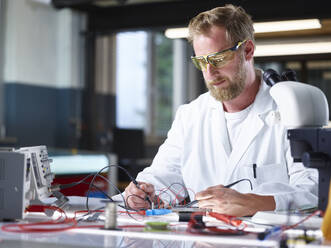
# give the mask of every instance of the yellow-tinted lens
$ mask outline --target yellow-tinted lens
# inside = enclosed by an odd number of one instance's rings
[[[234,58],[234,51],[228,50],[228,51],[220,53],[213,54],[208,56],[207,59],[210,64],[218,68],[220,68],[224,66]]]
[[[192,61],[196,67],[200,70],[204,70],[208,67],[207,66],[208,63],[217,68],[220,68],[224,66],[234,58],[235,51],[237,51],[241,45],[245,43],[246,39],[245,40],[237,43],[234,47],[218,52],[212,54],[195,57],[193,56],[191,57]]]
[[[206,69],[208,63],[205,58],[201,57],[192,57],[192,61],[195,66],[200,70]]]

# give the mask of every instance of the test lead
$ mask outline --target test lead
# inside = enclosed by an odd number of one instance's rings
[[[133,178],[131,178],[133,183],[133,185],[134,183],[136,187],[144,192],[146,195],[144,200],[148,202],[149,203],[151,208],[153,209],[154,207],[154,205],[150,199],[150,198],[147,193],[143,190],[141,188],[138,182]]]
[[[252,184],[250,180],[246,178],[241,179],[234,182],[224,186],[226,188],[230,188],[235,185],[243,181],[248,181],[250,185],[251,190],[253,190],[253,188]],[[190,207],[195,204],[198,203],[198,200],[194,200],[184,205],[176,206],[177,207]],[[253,168],[254,170],[254,165]],[[256,164],[255,165],[256,167]]]

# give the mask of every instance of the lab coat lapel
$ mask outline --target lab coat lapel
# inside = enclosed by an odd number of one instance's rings
[[[210,97],[210,105],[213,109],[213,113],[211,123],[213,131],[213,134],[215,137],[216,144],[220,144],[220,147],[216,149],[220,152],[220,157],[225,158],[227,163],[229,157],[231,153],[231,149],[228,134],[226,122],[225,120],[223,107],[221,103],[217,101],[212,97]],[[215,125],[215,123],[219,123],[219,125]],[[217,141],[221,141],[222,142],[217,142]]]
[[[221,131],[220,133],[221,137],[220,138],[222,142],[223,146],[224,152],[227,156],[228,159],[231,154],[231,148],[228,134],[227,127],[225,119],[223,107],[221,103],[220,105],[222,108],[222,110],[220,111],[218,111],[221,125],[220,130]]]
[[[238,139],[234,145],[233,144],[233,149],[229,159],[228,165],[229,167],[229,171],[233,172],[244,154],[247,150],[249,146],[264,126],[264,123],[257,114],[253,113],[251,113],[245,120],[241,129]],[[254,109],[250,110],[254,112]]]
[[[231,154],[229,158],[228,165],[227,181],[230,182],[233,174],[241,159],[245,153],[252,142],[262,129],[264,127],[265,123],[263,119],[264,113],[269,111],[272,106],[267,103],[271,103],[268,88],[268,86],[262,81],[259,92],[258,93],[248,116],[243,123],[238,139],[234,145],[233,144],[233,149]]]

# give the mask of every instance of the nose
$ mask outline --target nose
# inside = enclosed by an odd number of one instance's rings
[[[212,65],[208,63],[206,66],[206,70],[205,70],[207,77],[210,76],[215,76],[213,75],[217,74],[217,68]]]

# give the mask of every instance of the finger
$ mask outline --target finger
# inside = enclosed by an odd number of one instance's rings
[[[229,203],[227,199],[213,197],[213,198],[208,199],[204,200],[200,200],[199,203],[201,205],[205,205],[222,206],[229,205]]]
[[[214,211],[219,213],[228,214],[229,212],[229,207],[228,205],[218,204],[214,202],[210,201],[202,201],[204,202],[199,202],[199,208],[207,209],[211,209],[214,213]]]
[[[130,195],[129,198],[134,204],[145,204],[146,200],[145,199],[140,197],[136,195]]]
[[[146,194],[140,190],[138,191],[133,187],[129,185],[125,190],[125,195],[126,201],[130,200],[132,202],[143,202],[144,199]],[[137,199],[133,200],[132,199],[134,198],[133,197]]]
[[[148,205],[145,203],[135,203],[131,200],[128,200],[127,203],[128,207],[130,207],[130,208],[138,210],[144,208],[148,208]]]
[[[207,200],[212,198],[213,196],[214,195],[208,193],[206,194],[197,194],[195,198],[195,199],[199,201],[203,200]]]
[[[200,192],[199,192],[195,195],[195,199],[197,200],[201,200],[208,199],[213,197],[214,193],[213,192],[215,191],[211,190],[208,189]]]
[[[228,190],[232,190],[227,188],[226,188],[223,186],[219,187],[210,189],[207,189],[196,194],[196,199],[199,200],[208,199],[213,197],[220,198],[225,196]]]
[[[211,186],[206,189],[207,190],[219,190],[225,188],[225,186],[221,184],[219,185]]]
[[[144,190],[139,187],[139,188],[134,184],[131,182],[127,188],[126,192],[127,192],[131,195],[137,195],[143,198],[144,198],[144,197],[146,194]]]
[[[212,202],[208,201],[202,201],[200,202],[199,200],[198,205],[199,208],[204,208],[211,209],[215,208],[215,206]]]
[[[145,199],[140,197],[136,195],[130,195],[129,197],[128,195],[127,202],[131,208],[137,209],[138,208],[148,208],[149,204]]]
[[[155,189],[154,191],[154,186],[151,184],[145,183],[141,183],[140,186],[141,189],[145,192],[149,194],[150,194],[154,193]]]

